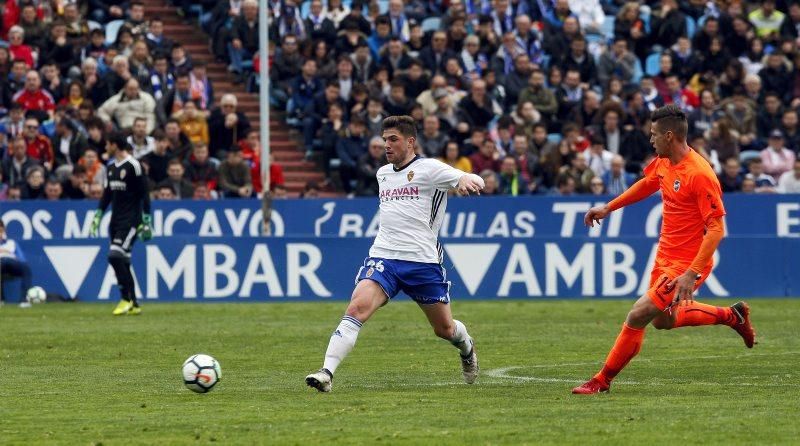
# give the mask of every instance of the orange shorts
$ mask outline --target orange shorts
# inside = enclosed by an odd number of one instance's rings
[[[656,306],[663,312],[672,306],[675,298],[675,287],[669,288],[668,286],[671,281],[685,273],[688,268],[688,263],[675,261],[657,257],[651,274],[650,287],[647,292],[647,295]],[[710,273],[712,268],[712,264],[709,264],[695,283],[694,290],[697,290],[704,282]]]

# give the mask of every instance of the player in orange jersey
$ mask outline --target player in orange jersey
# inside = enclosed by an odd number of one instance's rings
[[[615,210],[637,202],[661,190],[663,205],[663,219],[656,260],[651,274],[650,287],[646,294],[637,300],[628,314],[622,329],[600,372],[587,382],[571,391],[576,394],[591,394],[608,391],[612,380],[639,351],[643,342],[645,327],[650,323],[659,330],[690,326],[725,324],[740,334],[749,349],[755,342],[755,333],[750,323],[748,305],[742,301],[730,307],[717,307],[693,301],[693,293],[711,273],[714,253],[724,234],[722,219],[725,213],[721,197],[721,187],[709,163],[685,143],[688,126],[686,114],[675,105],[667,105],[652,113],[651,142],[658,156],[644,170],[646,176],[622,194],[607,204],[590,209],[584,219],[586,226],[593,226]]]

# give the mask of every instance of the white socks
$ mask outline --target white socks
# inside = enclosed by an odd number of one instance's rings
[[[345,358],[354,347],[362,322],[351,316],[345,315],[331,337],[326,353],[323,368],[328,370],[332,374],[334,374],[341,361]]]
[[[461,322],[457,320],[454,320],[455,328],[453,335],[450,341],[455,347],[459,349],[462,356],[466,356],[470,354],[473,344],[467,332],[465,325]]]

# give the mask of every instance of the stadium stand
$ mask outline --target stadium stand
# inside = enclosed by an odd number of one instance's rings
[[[442,156],[448,142],[456,142],[461,152],[447,162],[482,156],[491,162],[473,163],[473,168],[491,166],[500,184],[526,184],[526,191],[513,188],[515,194],[572,194],[565,177],[574,179],[576,193],[589,193],[594,176],[617,182],[602,190],[624,190],[650,159],[648,114],[661,104],[676,103],[691,117],[690,141],[723,177],[727,159],[738,158],[741,177],[757,175],[748,168],[755,152],[766,166],[783,166],[765,173],[778,185],[800,151],[798,49],[800,5],[785,1],[737,2],[579,0],[439,0],[425,3],[416,0],[270,0],[271,147],[274,161],[273,180],[295,196],[318,190],[322,196],[372,194],[367,175],[376,161],[368,152],[369,140],[380,133],[380,120],[389,114],[409,114],[419,122],[421,155]],[[43,197],[39,165],[48,181],[61,183],[64,196],[92,196],[91,188],[104,164],[104,133],[118,128],[129,133],[135,155],[146,165],[154,190],[165,178],[169,159],[179,158],[189,182],[205,184],[197,198],[221,196],[215,176],[230,147],[238,146],[251,170],[253,196],[262,191],[258,157],[258,5],[254,0],[188,1],[58,1],[6,0],[0,36],[0,158],[2,162],[0,199]],[[623,156],[625,171],[607,175],[611,168],[609,154]],[[439,120],[424,129],[427,116]],[[727,190],[739,191],[736,181]],[[777,190],[759,187],[757,193]]]

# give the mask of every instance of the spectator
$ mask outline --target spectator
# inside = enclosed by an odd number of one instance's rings
[[[209,191],[216,190],[218,177],[216,167],[210,162],[208,146],[202,143],[197,143],[193,149],[192,156],[185,163],[185,177],[197,188],[202,185],[206,186]]]
[[[180,112],[183,108],[184,104],[192,100],[190,77],[188,73],[180,73],[175,76],[175,88],[168,91],[163,96],[158,102],[156,112],[159,124],[163,126],[170,117],[176,117],[176,113]]]
[[[323,90],[323,83],[317,76],[317,61],[314,59],[307,59],[303,64],[301,74],[293,79],[290,84],[291,98],[287,109],[288,117],[300,120],[303,119],[306,108],[313,100],[315,95]]]
[[[774,52],[767,56],[766,66],[757,73],[761,80],[761,85],[762,91],[771,92],[784,92],[778,97],[782,102],[789,103],[793,98],[792,89],[786,87],[792,84],[793,76],[786,65],[787,61],[784,55],[778,52]]]
[[[589,189],[589,193],[596,196],[603,195],[607,194],[606,187],[602,178],[598,177],[593,177],[590,181]]]
[[[611,161],[610,169],[601,176],[601,181],[604,187],[604,193],[607,193],[613,196],[617,196],[629,188],[636,180],[634,175],[625,171],[625,159],[619,155],[614,155]]]
[[[169,63],[166,55],[158,53],[154,56],[153,68],[150,74],[150,86],[155,100],[159,101],[167,94],[174,89],[175,79],[174,75],[169,70]]]
[[[567,116],[567,120],[576,124],[580,127],[585,127],[594,123],[599,114],[600,104],[600,100],[598,94],[593,90],[588,90],[583,93],[580,103],[575,105]]]
[[[145,19],[145,11],[144,4],[139,0],[134,0],[130,2],[130,8],[128,11],[128,17],[123,26],[129,28],[134,37],[144,37],[148,31],[148,23]]]
[[[498,185],[497,174],[492,170],[487,169],[480,172],[479,176],[484,180],[485,188],[481,191],[481,195],[486,196],[491,196],[499,194]]]
[[[793,109],[787,109],[783,114],[781,122],[781,127],[784,134],[785,146],[796,153],[800,153],[800,129],[798,126],[799,121],[797,111]]]
[[[180,43],[175,43],[171,50],[171,59],[170,61],[172,74],[183,73],[191,71],[193,67],[193,63],[190,57],[186,52],[186,51]]]
[[[104,30],[100,28],[96,28],[90,32],[89,39],[89,43],[80,50],[80,60],[82,64],[86,59],[91,58],[98,60],[104,57],[108,49],[108,47],[105,42],[105,35]]]
[[[335,40],[337,31],[333,21],[326,17],[325,18],[323,4],[321,0],[312,0],[310,4],[309,13],[308,17],[304,20],[304,27],[310,41],[321,41],[332,42]]]
[[[323,122],[322,127],[319,131],[319,136],[318,141],[315,141],[313,147],[321,152],[323,157],[323,168],[326,178],[330,178],[330,169],[329,171],[330,160],[336,158],[336,148],[339,137],[346,131],[346,124],[343,118],[344,114],[342,106],[339,103],[335,102],[328,107],[328,114],[326,118]],[[312,153],[310,149],[307,149],[306,154],[307,158]]]
[[[33,117],[26,119],[25,124],[24,141],[25,140],[28,156],[44,166],[48,171],[52,170],[54,161],[54,154],[51,141],[40,133],[39,121],[36,118]]]
[[[67,38],[67,24],[60,19],[55,19],[50,26],[50,38],[44,41],[44,45],[41,48],[41,53],[40,60],[56,64],[62,76],[66,76],[69,70],[77,61],[75,55],[75,50]]]
[[[48,42],[47,28],[44,22],[37,15],[36,5],[32,3],[22,4],[22,7],[18,25],[21,26],[24,32],[24,43],[32,48],[41,48]]]
[[[260,134],[258,130],[252,129],[247,132],[246,138],[240,141],[239,145],[242,149],[242,156],[245,162],[250,168],[253,189],[256,194],[261,193],[263,189],[261,169],[261,155]],[[270,167],[272,167],[275,163],[271,163]],[[275,172],[272,168],[270,172]],[[282,172],[279,174],[282,176]]]
[[[62,182],[62,187],[63,193],[62,197],[73,200],[78,200],[85,199],[89,191],[86,175],[86,170],[84,166],[79,164],[75,164],[66,181]]]
[[[207,65],[202,61],[195,61],[189,75],[190,81],[190,86],[191,98],[196,101],[199,109],[203,111],[204,114],[207,118],[207,113],[214,101],[214,91],[212,82],[207,75]]]
[[[181,131],[180,124],[176,119],[173,118],[168,120],[164,128],[164,132],[166,137],[171,156],[176,157],[183,160],[191,154],[192,147],[192,143],[187,136]]]
[[[710,131],[706,132],[706,138],[709,142],[708,148],[712,156],[715,152],[720,163],[724,163],[730,157],[738,158],[739,152],[739,135],[737,131],[731,128],[730,118],[723,117],[712,123]]]
[[[667,95],[663,97],[665,104],[675,104],[687,113],[689,113],[700,105],[699,99],[693,91],[687,88],[682,87],[679,77],[675,74],[671,74],[666,77]]]
[[[623,38],[627,40],[629,48],[642,60],[646,54],[649,46],[648,44],[647,26],[640,17],[640,5],[636,2],[627,2],[622,6],[617,14],[614,23],[614,36]]]
[[[408,115],[414,105],[414,101],[407,97],[405,93],[405,85],[400,79],[396,79],[391,82],[391,88],[389,97],[384,102],[383,106],[388,115]]]
[[[364,122],[361,118],[355,117],[350,122],[348,128],[343,137],[338,140],[336,147],[336,153],[341,162],[339,171],[344,191],[350,196],[354,196],[354,186],[352,183],[356,182],[358,178],[358,161],[368,150],[365,135],[366,126]]]
[[[81,158],[78,162],[86,169],[86,174],[87,182],[91,184],[98,184],[103,186],[106,180],[106,169],[97,152],[91,148],[86,148]]]
[[[779,31],[785,17],[784,13],[775,9],[775,0],[762,0],[760,8],[756,8],[748,14],[748,20],[753,24],[757,36],[763,39],[772,40],[777,40]]]
[[[52,144],[55,152],[55,167],[66,166],[71,167],[77,163],[84,149],[88,143],[84,135],[76,131],[73,123],[68,119],[60,119],[56,125],[56,134]]]
[[[611,51],[607,51],[602,54],[599,60],[597,68],[597,79],[601,86],[605,88],[613,75],[620,77],[624,83],[628,83],[632,80],[634,73],[636,61],[636,57],[628,51],[627,42],[624,38],[619,37],[615,39]]]
[[[0,220],[0,274],[20,279],[21,283],[20,303],[26,302],[26,291],[32,287],[31,269],[27,262],[23,252],[15,240],[7,238],[4,221]]]
[[[86,99],[87,93],[83,84],[78,81],[71,81],[68,85],[66,90],[67,92],[66,96],[61,99],[57,105],[60,107],[64,107],[73,112],[78,111],[83,103]]]
[[[3,181],[3,170],[0,165],[0,201],[5,201],[7,198],[8,190],[9,186],[5,183]]]
[[[305,186],[303,191],[300,193],[299,198],[304,198],[308,199],[319,198],[319,193],[320,191],[319,186],[316,182],[312,181],[308,181]]]
[[[793,193],[795,194],[800,193],[800,160],[796,160],[792,171],[786,172],[779,178],[777,190],[780,193]]]
[[[203,183],[199,183],[198,185],[194,187],[194,193],[191,199],[198,200],[211,200],[216,198],[212,191],[208,186]]]
[[[754,179],[750,175],[746,175],[743,179],[741,188],[739,192],[746,193],[755,193],[756,189],[756,184]]]
[[[61,183],[55,178],[51,178],[46,181],[44,189],[45,198],[50,201],[57,201],[62,199],[63,193],[63,188]]]
[[[783,111],[780,96],[775,92],[770,90],[765,96],[764,106],[761,107],[757,115],[757,135],[760,141],[765,141],[772,130],[780,128]]]
[[[424,48],[420,51],[419,58],[425,68],[429,70],[434,74],[443,74],[445,67],[445,62],[449,59],[458,57],[448,46],[448,37],[446,32],[442,31],[435,31],[431,39],[431,45]]]
[[[29,71],[25,77],[25,87],[13,96],[13,101],[19,103],[26,112],[28,116],[33,116],[42,121],[52,118],[55,110],[55,102],[51,94],[42,88],[41,83],[41,78],[38,72],[34,71]]]
[[[477,80],[472,83],[470,94],[462,99],[459,105],[461,112],[461,120],[471,127],[486,127],[495,116],[495,111],[492,103],[487,95],[486,82],[482,80]]]
[[[777,129],[770,133],[767,147],[760,152],[760,157],[763,163],[765,173],[775,178],[780,178],[786,172],[790,171],[796,159],[795,153],[784,147],[783,133]]]
[[[371,53],[372,58],[377,59],[382,52],[384,48],[391,38],[391,22],[387,16],[379,16],[375,22],[375,29],[367,39],[367,43]],[[313,1],[312,3],[312,9],[313,7]]]
[[[0,120],[0,136],[4,141],[3,146],[7,145],[8,142],[18,137],[22,137],[24,133],[25,117],[24,111],[19,103],[12,103],[10,107],[8,115]]]
[[[227,198],[246,198],[252,196],[252,181],[249,167],[244,163],[241,154],[241,148],[236,145],[229,148],[226,160],[222,162],[219,168],[219,187],[223,194]]]
[[[60,73],[56,65],[50,61],[46,61],[41,64],[41,74],[42,90],[50,94],[54,104],[62,100],[64,96],[64,84],[62,81]]]
[[[589,168],[593,172],[594,176],[602,177],[606,172],[610,171],[612,161],[614,154],[605,148],[606,141],[601,135],[594,135],[592,138],[589,150],[585,150],[581,155],[586,158],[586,162]]]
[[[93,149],[98,153],[105,154],[105,150],[106,142],[104,129],[106,125],[98,118],[93,118],[88,121],[86,125],[88,136],[87,142],[89,147]]]
[[[528,186],[526,181],[519,172],[518,164],[515,158],[511,156],[507,156],[501,161],[499,176],[500,180],[499,185],[499,192],[504,195],[514,196],[523,195],[528,192]]]
[[[98,64],[96,59],[89,57],[81,63],[81,74],[77,80],[82,83],[86,91],[86,98],[90,100],[95,104],[101,104],[107,100],[109,96],[109,87],[104,77],[98,76]]]
[[[422,63],[417,59],[413,59],[410,64],[406,73],[396,77],[405,85],[405,95],[413,101],[415,99],[424,91],[429,87],[430,80],[424,72]]]
[[[709,89],[703,89],[700,93],[700,106],[689,114],[689,135],[701,134],[710,130],[713,123],[720,119],[723,116],[723,112],[717,108],[717,99],[715,93]]]
[[[551,195],[564,196],[570,196],[575,194],[577,190],[576,185],[577,184],[575,178],[569,174],[563,173],[558,176],[556,180],[556,188],[551,191]],[[580,158],[579,156],[574,159]]]
[[[428,115],[423,122],[423,131],[418,135],[417,142],[423,150],[426,157],[434,158],[444,156],[443,150],[449,139],[447,135],[440,130],[440,123],[439,118],[434,115]]]
[[[496,172],[499,170],[499,155],[495,143],[488,139],[481,143],[478,151],[470,156],[468,156],[473,168],[472,172],[477,173],[489,170]]]
[[[258,50],[259,46],[258,23],[258,3],[254,0],[244,0],[242,3],[242,15],[234,19],[230,32],[231,41],[228,46],[228,52],[231,62],[230,70],[239,78],[243,70],[243,61],[251,59]]]
[[[448,141],[443,152],[443,156],[439,159],[444,163],[449,165],[464,172],[474,172],[469,158],[460,154],[458,143],[454,141]]]
[[[195,100],[190,100],[185,103],[182,110],[175,114],[180,124],[181,133],[186,135],[191,143],[196,143],[201,142],[205,144],[209,142],[208,124],[206,119],[202,114]]]
[[[32,48],[28,45],[24,44],[25,32],[19,25],[16,25],[11,27],[8,33],[8,38],[9,44],[8,48],[13,60],[22,60],[28,68],[34,68],[35,65]]]
[[[514,59],[514,69],[502,78],[502,83],[506,93],[505,104],[505,109],[513,108],[517,103],[522,90],[525,89],[532,72],[532,67],[529,56],[523,53],[518,55]]]
[[[393,36],[385,47],[385,51],[380,56],[380,64],[387,69],[391,78],[398,74],[409,67],[412,60],[406,51],[401,40]]]
[[[578,155],[571,157],[569,166],[562,166],[560,173],[568,175],[574,179],[576,192],[581,193],[589,193],[589,184],[592,178],[595,176],[593,170],[589,168],[586,156]]]
[[[149,23],[149,29],[146,35],[146,42],[152,54],[160,53],[163,54],[171,53],[171,50],[175,43],[170,39],[164,36],[163,31],[164,21],[159,17],[153,17]]]
[[[357,196],[378,196],[379,188],[378,180],[376,176],[378,169],[387,163],[384,150],[384,142],[382,137],[376,136],[370,139],[368,152],[360,157],[358,163],[358,185],[356,189]]]
[[[680,36],[676,44],[671,47],[671,64],[674,69],[670,72],[678,75],[681,82],[686,83],[690,81],[692,77],[699,72],[701,74],[710,72],[716,75],[721,75],[730,62],[730,54],[723,48],[719,37],[712,38],[709,43],[709,51],[702,53],[702,57],[692,48],[692,44],[687,36]]]
[[[354,77],[358,83],[366,85],[373,77],[378,68],[377,61],[377,56],[371,56],[368,46],[362,45],[357,47],[355,53],[350,56],[354,66]],[[321,74],[330,70],[330,69],[326,67],[320,70]],[[328,48],[324,42],[318,42],[316,48],[319,48],[321,44]]]
[[[133,120],[132,133],[126,140],[131,148],[131,155],[137,160],[141,160],[146,155],[154,150],[155,146],[155,140],[152,136],[148,136],[147,129],[147,121],[143,118],[139,117]]]
[[[170,145],[165,133],[160,130],[154,133],[154,138],[156,142],[154,150],[144,156],[141,160],[147,174],[151,187],[160,183],[167,178],[167,169],[169,161],[174,157],[168,150]]]
[[[368,101],[366,113],[361,114],[366,124],[367,130],[367,137],[380,136],[382,135],[382,122],[388,115],[385,114],[383,110],[383,102],[379,97],[371,96]]]
[[[642,78],[640,85],[643,99],[647,108],[651,112],[664,105],[664,101],[655,85],[654,78],[647,76]]]
[[[761,193],[772,193],[776,192],[777,181],[773,177],[765,173],[764,172],[764,168],[763,161],[759,158],[753,158],[748,163],[748,169],[749,173],[745,176],[745,179],[751,179],[754,183],[754,192]]]
[[[34,166],[28,170],[26,174],[26,181],[21,188],[21,197],[23,200],[44,199],[45,197],[44,185],[45,181],[45,170],[40,166]]]
[[[734,157],[726,159],[723,166],[723,171],[721,175],[719,175],[719,179],[723,193],[736,192],[740,191],[741,189],[742,182],[744,178],[741,172],[741,166],[739,160]]]
[[[124,55],[114,55],[112,59],[110,70],[106,70],[104,77],[108,89],[107,93],[107,97],[111,97],[119,93],[124,89],[126,84],[133,76],[130,70],[130,66],[128,57]],[[106,59],[113,54],[113,50],[106,53]]]
[[[176,199],[190,199],[194,194],[194,189],[191,183],[184,177],[185,171],[184,167],[180,160],[174,158],[169,161],[167,171],[167,178],[160,183],[158,187],[162,187],[165,185],[172,188],[175,194]]]
[[[219,153],[228,150],[235,145],[244,136],[250,128],[250,123],[246,116],[243,112],[237,110],[237,98],[232,94],[224,94],[221,99],[219,108],[213,110],[208,119],[209,137],[209,149],[212,157],[219,158]]]
[[[128,61],[131,74],[139,81],[142,88],[148,91],[152,91],[149,85],[153,61],[150,55],[149,49],[145,41],[141,40],[136,40],[132,46],[132,51]]]
[[[166,184],[160,184],[155,190],[155,198],[158,200],[177,200],[174,189],[170,185]]]
[[[140,89],[139,82],[135,79],[131,78],[126,83],[124,89],[117,94],[108,99],[98,110],[98,116],[105,121],[114,121],[119,128],[124,129],[128,129],[132,127],[134,121],[136,117],[144,118],[146,121],[147,132],[150,133],[155,129],[156,117],[155,111],[156,103],[152,96]]]
[[[7,191],[7,201],[20,201],[21,199],[21,185],[17,184],[17,185],[10,185]]]
[[[658,42],[667,47],[671,46],[681,36],[686,35],[686,16],[680,11],[677,0],[662,0],[660,9],[654,11],[651,18],[651,31],[650,36],[653,42]]]

